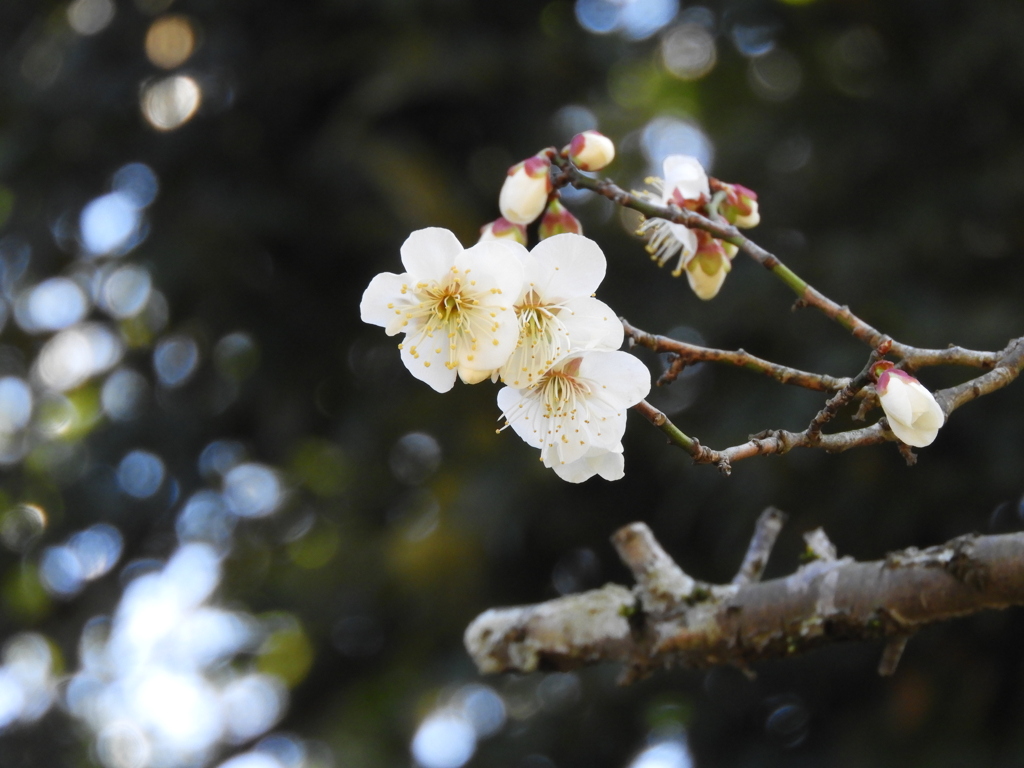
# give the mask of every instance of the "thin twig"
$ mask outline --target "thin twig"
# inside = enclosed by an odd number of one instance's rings
[[[802,432],[792,432],[784,430],[769,430],[752,436],[747,442],[721,450],[711,449],[678,429],[664,413],[642,400],[635,408],[642,413],[669,437],[670,442],[686,450],[696,464],[716,464],[723,473],[730,474],[733,462],[759,455],[784,454],[797,447],[819,448],[831,453],[843,452],[855,448],[898,440],[883,420],[868,427],[828,434],[812,431],[810,427]],[[1011,341],[991,370],[973,379],[953,387],[936,391],[934,395],[942,408],[947,419],[956,409],[977,398],[994,392],[1012,383],[1024,369],[1024,337]]]
[[[768,506],[761,514],[755,524],[755,530],[739,570],[731,583],[740,586],[760,581],[775,543],[788,517],[785,512],[773,506]]]
[[[783,384],[798,386],[815,391],[836,392],[849,385],[852,380],[847,377],[835,377],[807,372],[770,362],[750,354],[743,350],[732,351],[709,348],[649,333],[633,326],[625,318],[620,318],[627,337],[632,344],[637,344],[657,352],[677,355],[683,366],[699,362],[713,362],[726,364],[763,374]]]

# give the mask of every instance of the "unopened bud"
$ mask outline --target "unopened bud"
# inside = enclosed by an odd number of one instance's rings
[[[944,413],[933,395],[914,376],[895,368],[890,361],[881,361],[872,368],[872,375],[876,382],[876,389],[879,401],[891,430],[902,442],[915,447],[925,447],[933,442],[945,419]]]
[[[527,245],[527,236],[525,226],[511,222],[503,217],[497,219],[481,227],[479,241],[503,239],[510,239],[525,246]]]
[[[560,200],[556,196],[549,204],[540,222],[539,229],[539,236],[541,240],[560,234],[567,233],[582,235],[582,226],[578,219],[561,204]]]
[[[513,223],[525,225],[534,221],[543,211],[552,188],[550,177],[551,162],[545,154],[539,154],[512,166],[509,170],[499,196],[499,207],[504,218]]]
[[[726,198],[718,209],[730,223],[740,228],[751,228],[759,224],[760,218],[756,193],[742,185],[721,183],[720,187],[726,194]]]
[[[569,146],[569,157],[578,168],[585,171],[594,171],[599,170],[611,163],[615,156],[615,147],[613,141],[596,130],[588,130],[574,136]]]

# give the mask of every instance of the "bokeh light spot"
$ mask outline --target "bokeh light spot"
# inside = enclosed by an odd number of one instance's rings
[[[653,119],[641,131],[641,148],[650,165],[651,175],[660,176],[662,172],[662,161],[671,154],[693,155],[707,171],[711,171],[714,158],[714,148],[709,138],[697,125],[689,121],[669,116],[661,116]]]
[[[164,463],[159,457],[147,451],[139,450],[133,450],[123,457],[118,467],[117,473],[118,481],[123,491],[129,495],[140,499],[149,497],[156,493],[163,482],[165,473]]]
[[[226,549],[229,545],[236,518],[230,513],[222,496],[216,492],[205,490],[196,493],[187,501],[176,522],[176,532],[181,542],[198,541],[206,542],[221,550]]]
[[[61,331],[47,342],[38,355],[35,366],[39,378],[44,386],[57,391],[65,391],[77,387],[93,376],[109,369],[119,362],[123,354],[123,346],[120,340],[107,326],[97,323],[87,323]]]
[[[226,729],[230,739],[236,743],[244,742],[263,733],[273,726],[282,715],[286,699],[286,691],[279,680],[268,675],[258,674],[250,674],[232,681],[226,685],[222,693],[222,701],[225,713]]]
[[[155,199],[159,190],[159,182],[155,173],[148,165],[138,162],[133,162],[123,166],[114,173],[112,180],[112,190],[127,196],[134,205],[140,208],[144,208],[150,205]]]
[[[66,546],[56,546],[45,549],[39,561],[40,579],[45,589],[52,594],[59,597],[69,597],[78,593],[84,584],[85,580],[81,564],[73,550]]]
[[[252,337],[248,334],[243,332],[235,332],[225,336],[218,341],[213,350],[213,362],[219,373],[226,378],[236,381],[242,381],[254,372],[258,366],[260,357],[259,349]]]
[[[231,469],[224,478],[224,496],[231,511],[239,517],[262,517],[273,513],[283,500],[283,488],[276,472],[264,465],[255,463],[245,463]]]
[[[461,714],[472,727],[478,739],[483,738],[496,734],[505,724],[507,717],[506,708],[502,697],[488,686],[474,683],[461,688],[454,698],[456,703],[460,705]]]
[[[67,21],[74,31],[81,35],[86,36],[94,35],[106,28],[113,20],[116,10],[113,0],[74,0],[67,8]]]
[[[153,362],[158,379],[163,386],[170,388],[180,386],[189,380],[197,367],[199,360],[199,352],[197,344],[192,338],[182,335],[176,335],[162,339],[156,346],[153,353]]]
[[[414,432],[405,435],[396,442],[389,455],[389,465],[394,476],[401,482],[411,485],[420,484],[434,474],[440,465],[442,456],[440,445],[433,436],[422,432]]]
[[[54,277],[43,281],[22,293],[16,305],[15,316],[18,323],[28,333],[62,330],[81,321],[89,311],[89,302],[83,289],[74,281],[65,277]]]
[[[766,101],[779,102],[792,98],[800,89],[803,78],[802,66],[796,56],[784,49],[775,49],[769,53],[751,60],[748,71],[748,83],[755,94]]]
[[[96,755],[105,768],[142,768],[150,764],[152,749],[148,738],[133,722],[126,720],[117,720],[106,725],[97,735],[96,746]]]
[[[201,89],[194,79],[180,74],[157,81],[144,87],[141,99],[141,108],[146,119],[156,130],[167,131],[176,129],[191,119],[199,108],[202,97]]]
[[[32,412],[34,399],[32,391],[27,382],[19,377],[7,376],[0,379],[0,434],[10,434],[25,428],[30,420]]]
[[[85,580],[94,580],[104,575],[111,570],[120,558],[123,550],[123,538],[118,528],[101,522],[73,535],[68,541],[67,546],[75,555],[80,563],[82,576]]]
[[[665,68],[676,77],[686,81],[697,80],[711,72],[717,62],[717,50],[714,38],[704,27],[698,24],[684,24],[673,28],[661,41],[661,55]]]
[[[135,265],[127,265],[116,270],[107,276],[103,283],[101,294],[101,305],[113,317],[123,319],[137,315],[145,307],[152,289],[152,282],[148,269]]]
[[[105,381],[101,390],[101,404],[106,414],[112,419],[119,421],[129,421],[138,415],[141,409],[149,388],[149,383],[143,375],[129,368],[119,368],[111,373]]]
[[[625,36],[633,40],[641,40],[652,36],[673,20],[679,11],[679,0],[625,0],[620,7],[618,25]]]
[[[198,468],[201,475],[208,479],[223,477],[233,468],[245,460],[246,454],[244,446],[239,441],[225,440],[217,440],[208,444],[199,455]]]
[[[673,739],[674,740],[663,741],[645,749],[631,762],[629,768],[690,768],[694,765],[692,757],[684,741]]]
[[[45,532],[48,521],[44,509],[34,504],[18,504],[7,509],[0,516],[0,539],[9,550],[18,553],[26,552],[37,539]]]
[[[164,69],[172,69],[184,63],[192,54],[195,48],[196,36],[192,25],[188,19],[179,15],[167,15],[156,19],[151,25],[146,35],[145,44],[146,55],[153,64]]]
[[[412,741],[411,752],[417,763],[424,768],[459,768],[471,758],[476,748],[476,734],[472,726],[461,716],[452,712],[442,711],[428,717],[419,727]]]
[[[140,209],[130,196],[121,192],[113,192],[94,199],[83,208],[80,218],[79,225],[83,244],[88,251],[95,255],[107,254],[119,250],[129,243],[138,230],[141,219]]]

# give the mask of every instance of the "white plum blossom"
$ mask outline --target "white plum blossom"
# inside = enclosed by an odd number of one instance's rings
[[[535,385],[554,364],[572,351],[598,348],[615,351],[622,345],[623,329],[617,315],[608,305],[592,296],[605,276],[606,258],[597,243],[583,236],[565,233],[542,240],[531,252],[517,251],[523,263],[524,285],[514,304],[519,323],[518,343],[508,359],[498,371],[504,383],[516,388],[527,388]]]
[[[917,379],[904,371],[893,368],[891,363],[881,363],[875,369],[877,377],[876,390],[891,431],[903,442],[913,447],[924,447],[932,443],[944,421],[944,413],[934,397]]]
[[[510,168],[499,195],[499,207],[504,218],[513,223],[526,225],[532,222],[545,210],[549,195],[553,188],[550,177],[551,161],[545,154],[541,153],[518,163]]]
[[[694,209],[704,204],[710,198],[710,184],[706,173],[696,158],[683,155],[671,155],[663,161],[664,179],[650,178],[645,180],[656,189],[659,194],[641,193],[664,204],[674,203],[682,208]],[[657,218],[644,219],[636,234],[648,236],[647,250],[661,267],[678,254],[678,263],[672,274],[679,277],[697,251],[698,245],[697,235],[684,225]]]
[[[363,295],[360,306],[361,317],[364,322],[385,327],[387,335],[406,334],[400,347],[402,361],[414,376],[440,392],[451,390],[457,376],[467,383],[476,383],[488,377],[493,370],[502,366],[516,347],[520,329],[513,303],[520,294],[523,280],[523,266],[515,253],[526,249],[509,239],[483,241],[466,250],[451,232],[436,227],[414,231],[401,247],[401,258],[407,272],[402,274],[382,273],[373,278]]]
[[[555,468],[563,479],[579,483],[596,473],[613,480],[621,476],[621,441],[626,425],[626,410],[644,398],[650,390],[650,375],[645,364],[626,352],[602,350],[587,350],[573,353],[557,363],[529,390],[506,386],[498,393],[498,402],[508,425],[526,442],[541,451],[540,459],[546,467]]]
[[[569,146],[569,157],[578,168],[585,171],[594,171],[602,169],[612,162],[615,156],[615,147],[613,141],[596,130],[588,130],[574,136]]]

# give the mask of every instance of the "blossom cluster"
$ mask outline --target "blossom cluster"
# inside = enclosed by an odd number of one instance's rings
[[[663,179],[651,177],[646,181],[654,187],[655,192],[645,191],[637,194],[665,205],[673,204],[683,209],[699,212],[714,220],[720,220],[744,229],[756,226],[760,220],[756,193],[738,184],[730,184],[710,179],[696,157],[672,154],[663,161]],[[646,218],[636,232],[648,238],[647,249],[660,267],[677,256],[677,265],[671,274],[678,276],[685,272],[691,288],[700,299],[708,300],[717,295],[731,267],[731,261],[738,251],[734,245],[717,239],[704,230],[694,229],[660,218]]]
[[[507,425],[529,444],[540,449],[540,460],[566,481],[581,482],[596,474],[610,480],[623,477],[622,437],[625,429],[626,410],[644,398],[650,390],[650,374],[642,362],[621,350],[623,327],[609,306],[592,296],[606,274],[606,259],[597,244],[579,234],[563,233],[546,237],[529,252],[517,237],[497,233],[517,230],[496,221],[477,244],[465,250],[451,232],[434,227],[413,232],[400,249],[405,273],[376,275],[362,296],[360,310],[363,321],[384,327],[388,335],[405,334],[399,346],[403,363],[413,375],[439,392],[450,391],[457,378],[468,384],[500,379],[506,386],[497,395]]]

